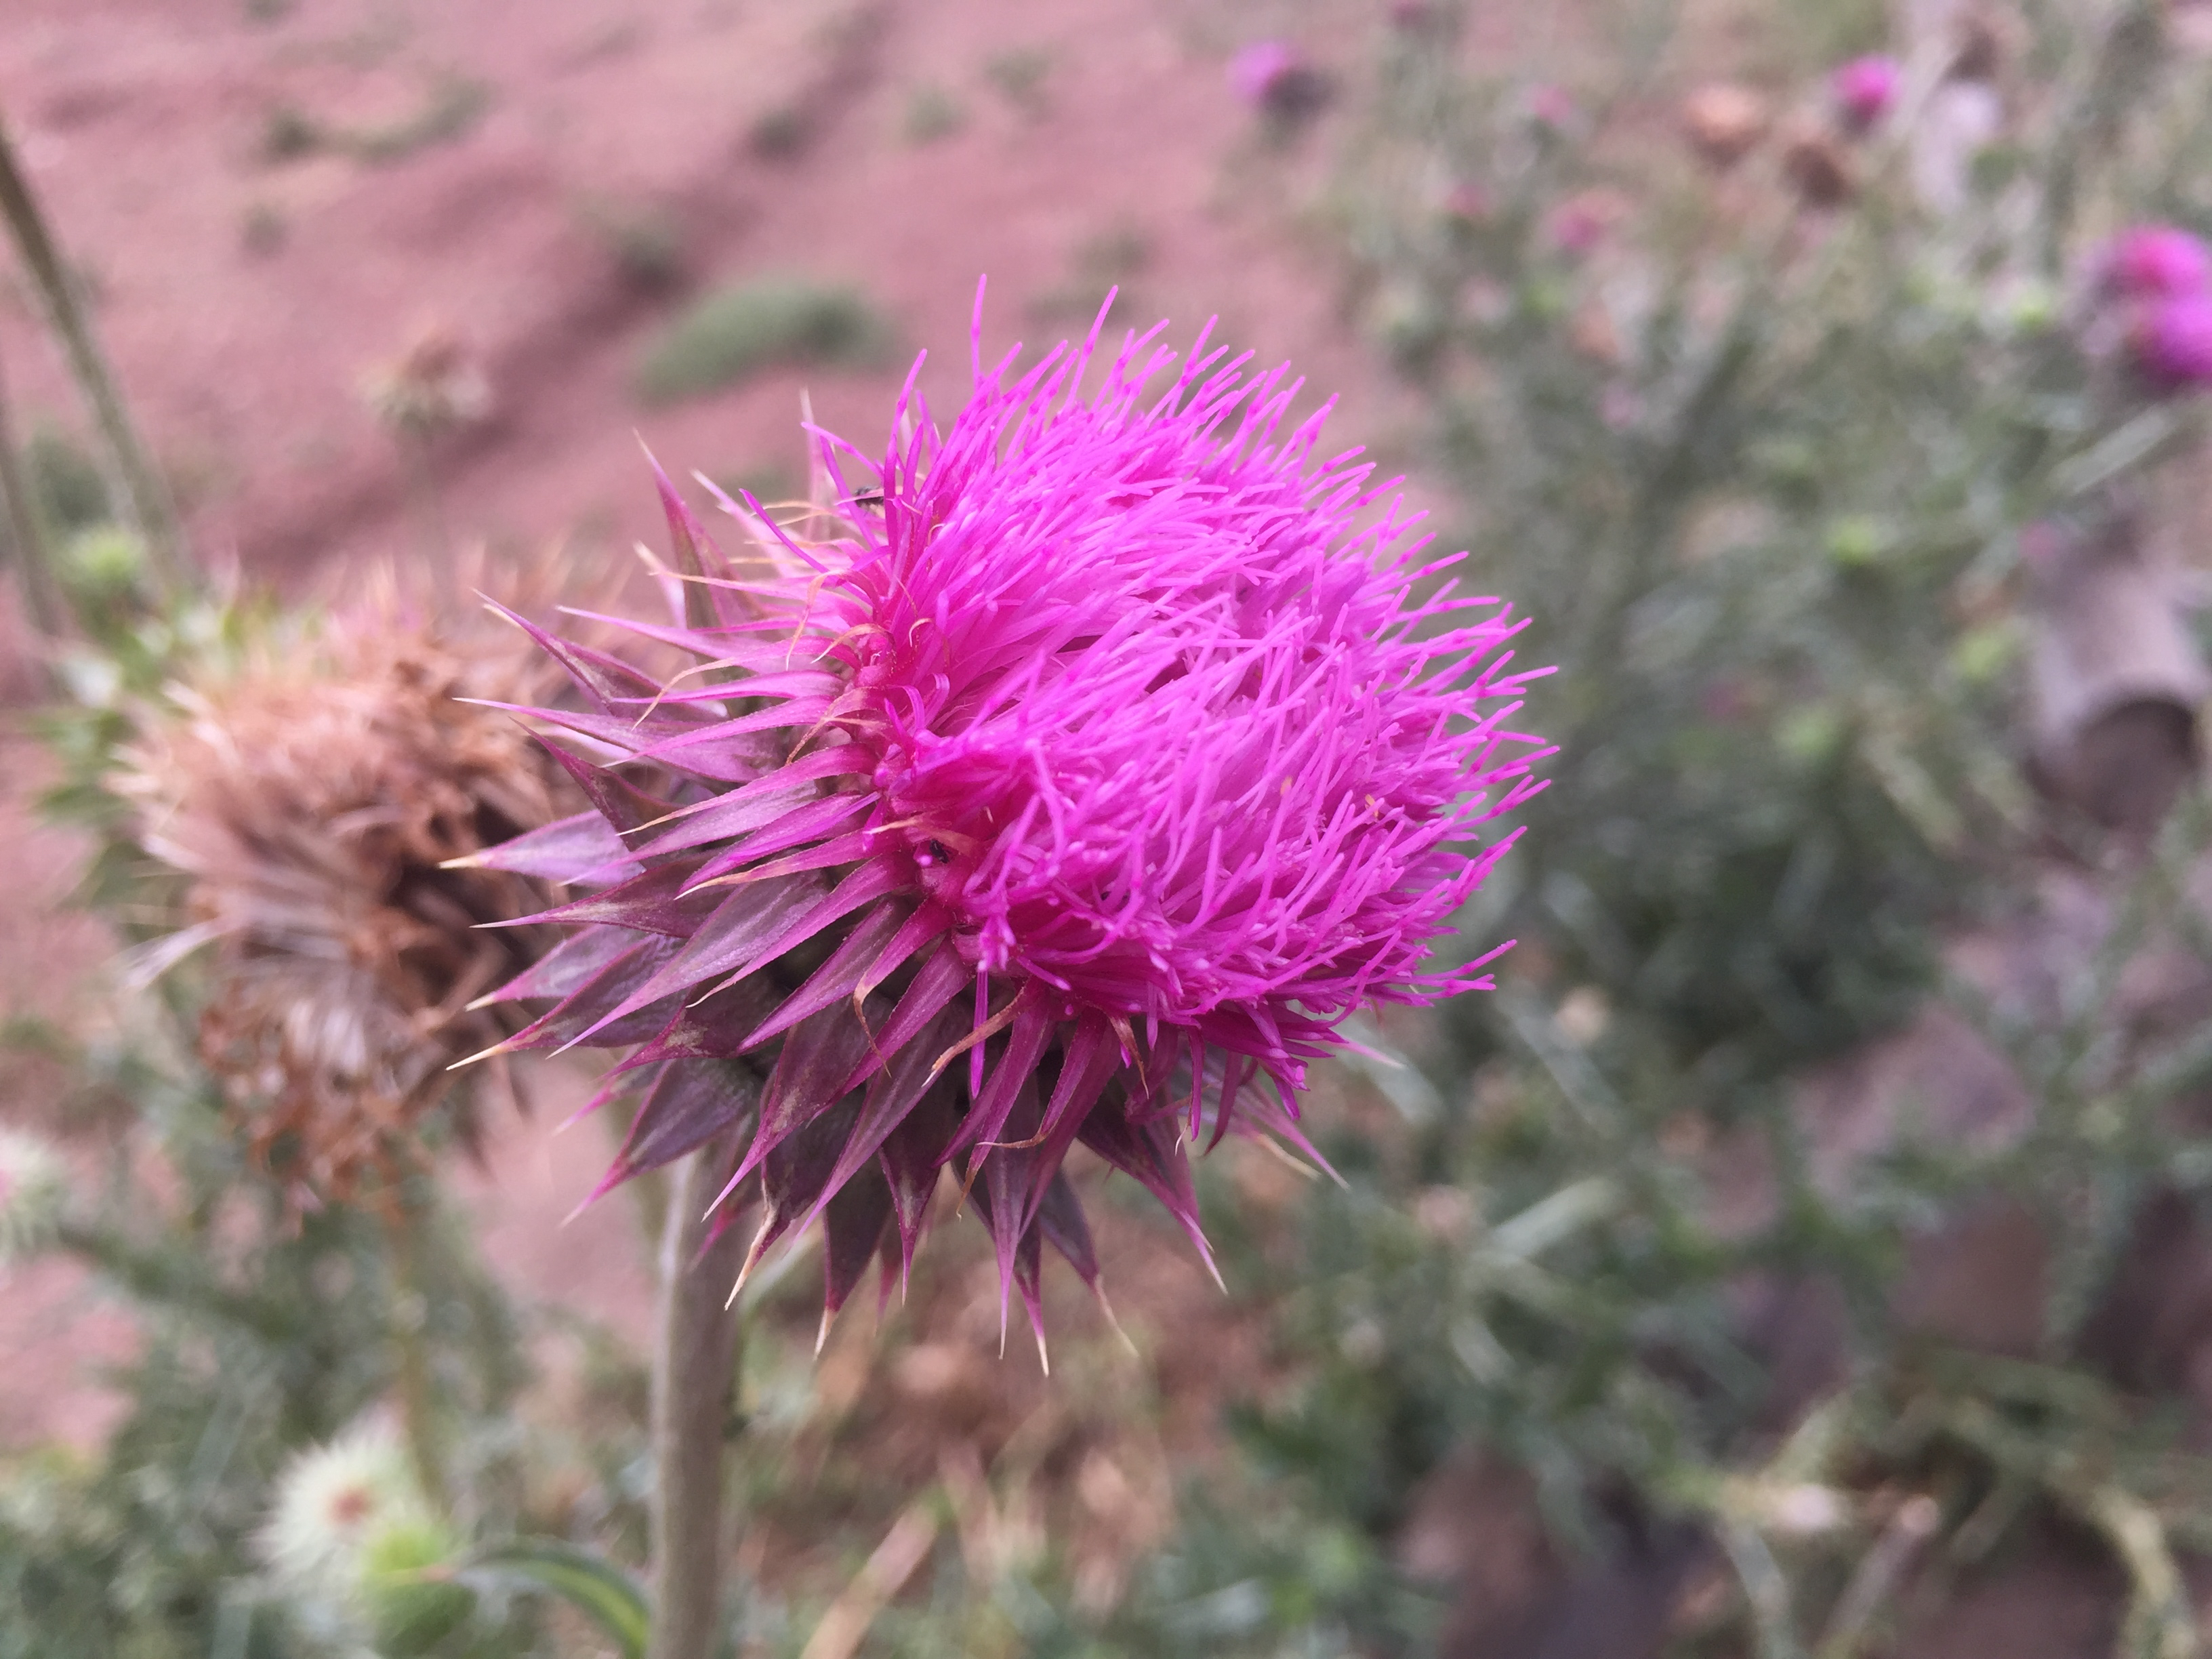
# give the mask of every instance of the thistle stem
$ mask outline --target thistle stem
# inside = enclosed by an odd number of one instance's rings
[[[722,1514],[725,1430],[738,1349],[738,1320],[725,1302],[741,1258],[744,1240],[734,1227],[710,1244],[705,1212],[717,1194],[726,1148],[713,1143],[684,1160],[673,1175],[662,1234],[659,1317],[653,1359],[651,1432],[655,1478],[650,1515],[653,1621],[646,1659],[714,1659],[720,1610],[721,1565],[726,1555]]]
[[[9,553],[17,568],[27,613],[38,632],[50,641],[58,636],[64,625],[64,607],[55,582],[52,557],[13,437],[3,385],[0,383],[0,519],[3,519]]]
[[[113,507],[126,526],[144,538],[149,568],[157,591],[165,595],[175,589],[181,563],[174,514],[166,486],[141,441],[80,296],[78,283],[65,264],[17,158],[3,123],[0,123],[0,219],[5,220],[46,319],[63,346],[72,374],[101,433],[116,489]]]
[[[427,1220],[422,1206],[410,1200],[404,1184],[377,1207],[386,1231],[392,1290],[391,1326],[395,1353],[399,1411],[411,1465],[424,1495],[442,1511],[447,1502],[443,1452],[427,1342],[428,1299],[422,1286],[416,1231]]]

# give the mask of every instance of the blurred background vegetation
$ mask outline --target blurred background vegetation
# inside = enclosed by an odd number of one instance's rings
[[[948,1227],[902,1305],[848,1316],[817,1358],[805,1246],[752,1297],[732,1425],[741,1524],[731,1650],[749,1655],[1757,1656],[2194,1655],[2212,1578],[2212,1241],[2203,1214],[2212,1049],[2212,802],[2200,776],[2203,368],[2168,357],[2110,250],[2134,226],[2212,232],[2212,9],[2174,0],[1704,7],[1613,0],[1522,31],[1445,0],[1160,13],[1225,136],[1204,217],[1280,232],[1297,302],[1250,294],[1227,326],[1273,349],[1297,306],[1448,543],[1531,617],[1523,659],[1554,664],[1526,719],[1560,747],[1522,840],[1462,920],[1468,942],[1517,937],[1494,993],[1363,1028],[1377,1055],[1322,1077],[1308,1118],[1338,1183],[1233,1146],[1200,1169],[1225,1297],[1101,1183],[1123,1344],[1064,1285],[1051,1379],[992,1353],[981,1231]],[[500,1165],[514,1092],[580,1100],[589,1080],[444,1073],[495,1036],[461,1012],[485,988],[466,924],[532,907],[444,866],[554,811],[562,787],[445,699],[526,672],[462,602],[480,587],[529,611],[604,590],[605,526],[562,554],[459,544],[471,491],[519,493],[502,453],[564,453],[532,421],[567,395],[562,378],[437,323],[349,388],[381,438],[396,575],[230,569],[188,466],[152,481],[76,356],[87,420],[7,412],[11,559],[24,592],[26,763],[121,965],[87,1006],[10,1019],[11,1061],[43,1091],[0,1141],[0,1272],[75,1260],[131,1322],[102,1433],[9,1446],[0,1466],[0,1655],[587,1654],[640,1651],[645,1371],[623,1329],[489,1260],[471,1157]],[[969,58],[884,78],[882,8],[811,18],[787,82],[737,112],[733,152],[802,200],[787,240],[710,276],[720,210],[617,188],[568,199],[559,257],[611,272],[591,305],[544,302],[541,325],[618,343],[562,419],[614,453],[628,425],[824,385],[850,409],[920,334],[892,265],[854,270],[838,236],[889,200],[855,153],[972,173],[1053,145],[1092,95],[1042,13],[975,22]],[[388,108],[271,104],[252,165],[396,169],[499,139],[498,89],[448,67],[400,73]],[[1183,204],[1147,218],[1104,206],[1002,307],[1057,331],[1121,285],[1120,319],[1192,287]],[[303,887],[349,981],[246,993],[237,975]],[[100,274],[23,260],[15,339],[97,325]],[[208,738],[358,697],[393,714],[320,750]],[[789,489],[793,448],[739,439],[702,463],[766,495]],[[564,46],[564,64],[624,63],[665,19],[611,18]],[[244,258],[285,258],[295,218],[270,196],[240,220]],[[1854,104],[1833,71],[1874,53],[1891,66],[1886,96]],[[349,499],[306,484],[252,522],[283,528]],[[660,1200],[650,1185],[609,1233],[642,1254]],[[347,61],[403,65],[395,40],[363,25]],[[357,1021],[374,1066],[303,1036]]]

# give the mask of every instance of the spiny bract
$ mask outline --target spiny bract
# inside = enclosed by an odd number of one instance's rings
[[[1507,607],[1457,595],[1352,452],[1316,461],[1323,412],[1285,431],[1299,384],[1198,349],[1161,392],[1175,354],[1133,335],[1086,399],[1097,331],[1021,374],[975,360],[973,399],[940,434],[910,379],[880,473],[855,487],[859,453],[817,431],[817,507],[787,526],[728,501],[760,550],[750,566],[727,566],[665,477],[677,624],[631,630],[695,659],[673,678],[538,633],[577,682],[583,712],[529,711],[581,739],[554,748],[598,807],[489,854],[489,862],[591,890],[544,918],[571,925],[568,939],[501,994],[547,1010],[512,1046],[636,1045],[602,1098],[638,1095],[635,1127],[603,1187],[714,1142],[731,1147],[724,1215],[757,1200],[766,1209],[752,1254],[824,1214],[828,1311],[835,1313],[880,1244],[887,1284],[907,1268],[940,1170],[960,1175],[1035,1322],[1042,1245],[1049,1241],[1096,1289],[1097,1260],[1062,1159],[1078,1139],[1155,1193],[1204,1250],[1186,1151],[1236,1127],[1306,1145],[1295,1120],[1307,1064],[1346,1045],[1335,1027],[1364,1002],[1425,1002],[1488,981],[1427,955],[1510,840],[1480,832],[1530,794],[1539,741],[1506,730],[1525,673],[1509,673]]]

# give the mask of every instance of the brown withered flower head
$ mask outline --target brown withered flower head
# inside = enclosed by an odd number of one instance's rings
[[[1800,199],[1809,208],[1823,210],[1841,207],[1856,193],[1857,185],[1850,158],[1835,136],[1810,123],[1794,127],[1786,136],[1780,160],[1782,175]]]
[[[1767,100],[1753,89],[1732,82],[1711,82],[1693,89],[1681,102],[1680,118],[1685,135],[1699,158],[1718,172],[1731,168],[1760,143],[1772,118]]]
[[[492,413],[490,384],[476,354],[459,334],[444,325],[434,324],[421,329],[401,354],[371,370],[362,380],[362,393],[378,421],[398,436],[423,442],[446,431],[475,424]]]
[[[149,720],[115,787],[137,806],[143,849],[184,878],[179,926],[140,949],[135,968],[147,980],[208,949],[199,1042],[258,1155],[307,1201],[354,1199],[419,1157],[418,1130],[443,1103],[464,1145],[475,1145],[473,1101],[453,1095],[449,1064],[507,1035],[502,1014],[471,1005],[525,965],[534,940],[477,924],[527,914],[545,902],[534,883],[516,873],[444,866],[567,811],[541,750],[507,715],[461,699],[526,702],[546,688],[524,640],[472,620],[433,620],[387,580],[319,633],[228,675],[176,689],[167,716]]]

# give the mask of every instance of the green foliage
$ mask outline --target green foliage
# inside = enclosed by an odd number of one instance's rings
[[[596,198],[584,203],[576,210],[580,223],[607,249],[625,282],[641,292],[659,293],[680,286],[685,273],[685,246],[682,226],[673,212],[661,206]]]
[[[473,1591],[453,1578],[449,1565],[454,1555],[454,1540],[442,1523],[420,1521],[389,1530],[370,1542],[363,1555],[364,1590],[371,1617],[374,1646],[382,1659],[415,1659],[437,1651],[474,1613],[477,1600]]]
[[[273,106],[264,115],[259,144],[261,159],[275,166],[319,153],[333,152],[373,166],[396,162],[422,149],[459,140],[473,130],[490,105],[491,89],[481,81],[448,71],[435,77],[424,92],[418,108],[386,124],[350,126],[328,122],[289,102]]]
[[[805,152],[816,135],[816,122],[807,109],[799,105],[782,105],[763,112],[749,125],[746,146],[752,154],[768,161],[786,161],[794,160]]]
[[[1460,80],[1449,54],[1416,42],[1397,46],[1337,199],[1373,327],[1431,409],[1437,459],[1468,503],[1474,580],[1519,599],[1534,619],[1520,658],[1560,668],[1533,694],[1534,722],[1561,748],[1523,843],[1472,921],[1539,941],[1539,969],[1562,988],[1585,983],[1725,1100],[1893,1022],[1926,985],[1934,931],[1961,916],[1993,854],[2019,842],[2025,805],[2009,761],[2012,689],[1975,629],[2007,614],[2020,529],[2038,519],[2093,516],[2114,477],[2169,452],[2186,424],[2098,380],[2052,304],[2084,256],[2073,198],[1998,190],[1949,214],[1923,207],[1905,184],[1901,147],[1869,149],[1858,198],[1815,220],[1771,173],[1747,209],[1637,144],[1576,143],[1528,118],[1516,88]],[[2179,158],[2080,149],[2062,87],[2008,139],[2033,177],[2070,167],[2106,197],[2142,198],[2154,168],[2184,176]],[[2145,89],[2147,112],[2186,108],[2185,88]]]
[[[368,164],[389,164],[422,149],[456,141],[472,131],[490,104],[490,89],[483,82],[451,73],[440,76],[427,90],[417,111],[388,125],[341,131],[331,137],[333,146]]]
[[[789,366],[866,367],[882,362],[892,343],[890,326],[860,291],[850,287],[824,285],[800,276],[769,276],[720,288],[700,299],[650,342],[638,365],[638,392],[648,403],[667,403],[718,391],[771,368]]]
[[[916,87],[909,93],[902,118],[901,130],[906,143],[915,147],[925,146],[956,134],[966,125],[967,116],[964,107],[952,94],[942,87],[933,83]]]
[[[281,1193],[245,1164],[221,1098],[194,1070],[118,1047],[78,1053],[79,1112],[134,1115],[158,1146],[178,1190],[159,1196],[144,1186],[143,1158],[121,1143],[98,1191],[80,1195],[60,1233],[58,1247],[91,1267],[131,1310],[143,1346],[110,1381],[131,1403],[98,1462],[81,1467],[37,1455],[0,1478],[0,1655],[210,1653],[222,1631],[240,1631],[238,1653],[283,1653],[283,1609],[262,1603],[250,1541],[267,1516],[270,1485],[292,1452],[333,1436],[393,1386],[392,1310],[398,1297],[421,1298],[445,1408],[464,1422],[484,1423],[505,1409],[520,1380],[514,1330],[447,1221],[427,1215],[415,1283],[395,1284],[384,1229],[366,1212],[336,1206],[295,1215]],[[471,1459],[496,1452],[488,1440],[470,1447]]]
[[[32,498],[43,526],[53,536],[65,536],[103,526],[111,514],[106,482],[93,458],[73,437],[48,422],[36,422],[24,448],[23,461]]]
[[[596,1553],[552,1540],[526,1538],[479,1551],[470,1560],[464,1577],[466,1582],[519,1586],[554,1595],[586,1616],[603,1634],[615,1642],[624,1659],[642,1659],[648,1634],[648,1608],[642,1591],[631,1576]]]
[[[1042,46],[1008,48],[992,56],[984,65],[985,78],[1018,110],[1032,120],[1042,118],[1050,110],[1050,94],[1048,83],[1054,63],[1051,52]]]

